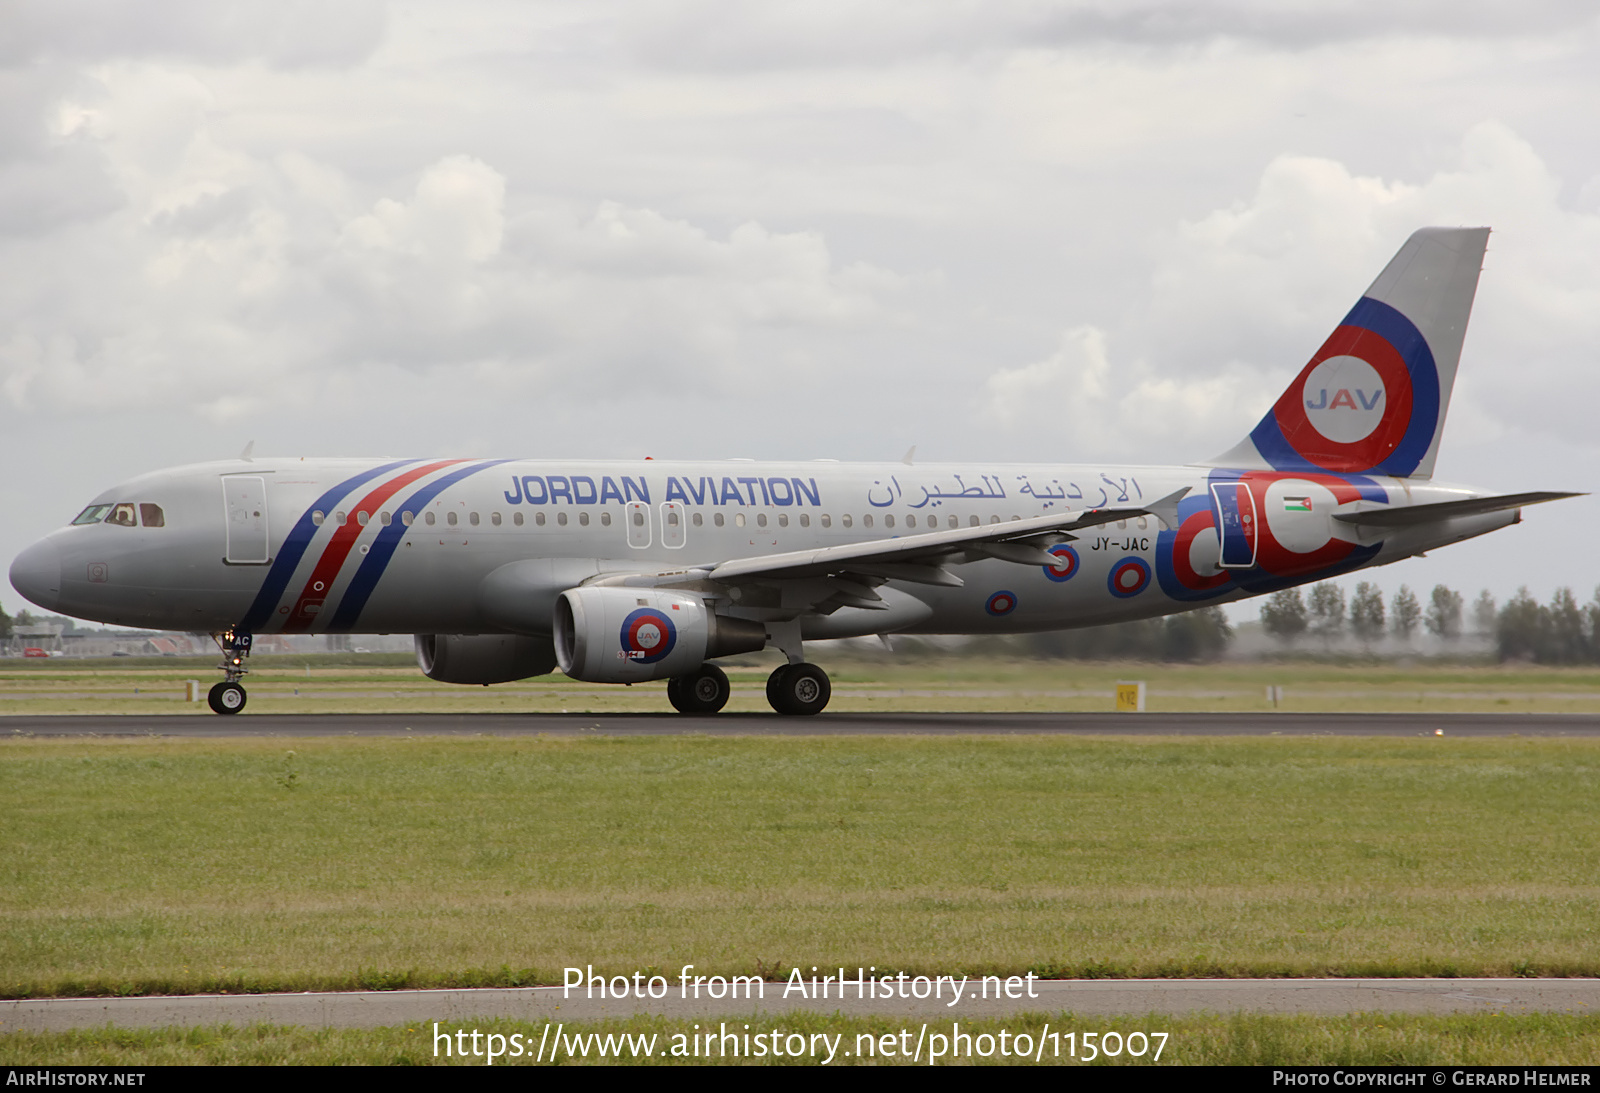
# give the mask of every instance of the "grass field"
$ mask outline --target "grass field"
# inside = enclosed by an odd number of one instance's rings
[[[550,983],[578,962],[617,974],[693,963],[705,974],[761,974],[810,964],[931,972],[1067,975],[1600,975],[1600,742],[1577,739],[683,738],[0,740],[0,995],[26,996]],[[1513,709],[1548,712],[1600,710],[1600,673],[1529,668],[1293,664],[1189,667],[952,660],[832,663],[836,710],[1107,710],[1116,679],[1145,678],[1152,709],[1262,711],[1266,684],[1285,687],[1287,710]],[[1600,1037],[1595,1020],[1552,1017],[1167,1018],[1177,1062],[1593,1062]],[[434,685],[403,665],[368,656],[340,664],[258,661],[242,732],[256,711],[658,710],[660,687],[592,688],[560,678],[489,689]],[[0,1036],[0,1063],[433,1061],[416,1030],[320,1031],[266,1028]],[[0,712],[185,712],[181,680],[216,676],[202,664],[51,660],[0,669]],[[736,669],[734,709],[764,710],[762,665]],[[815,1016],[819,1027],[853,1036],[876,1023]],[[647,1022],[588,1022],[588,1031],[652,1028]]]
[[[1092,740],[1045,738],[695,738],[4,741],[0,757],[0,994],[29,995],[551,983],[574,962],[620,972],[693,963],[707,974],[756,974],[811,963],[926,972],[1033,972],[1048,976],[1600,974],[1600,743],[1576,739],[1336,739]]]
[[[852,655],[822,659],[834,682],[833,711],[975,712],[1100,711],[1110,709],[1117,680],[1144,679],[1151,711],[1259,712],[1268,708],[1265,687],[1283,687],[1283,710],[1291,712],[1494,711],[1600,713],[1600,670],[1481,664],[1433,665],[1274,663],[1228,663],[1200,666],[1039,661],[988,657],[873,660]],[[247,678],[249,713],[428,712],[642,712],[668,709],[664,683],[626,687],[582,684],[559,674],[490,688],[456,686],[429,681],[403,655],[370,654],[337,658],[257,657]],[[219,678],[214,658],[0,661],[0,729],[6,714],[76,713],[99,714],[160,712],[212,716],[202,703],[184,702],[184,679],[198,679],[203,691]],[[775,661],[742,657],[730,670],[734,691],[730,712],[767,712],[763,684]]]

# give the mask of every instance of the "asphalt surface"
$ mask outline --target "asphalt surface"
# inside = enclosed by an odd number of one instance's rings
[[[585,998],[583,989],[542,988],[113,998],[28,999],[0,1001],[0,1032],[49,1032],[101,1027],[136,1028],[230,1024],[237,1027],[260,1023],[314,1027],[367,1028],[434,1022],[453,1024],[476,1019],[573,1020],[653,1014],[676,1018],[769,1016],[804,1011],[910,1018],[1006,1017],[1024,1013],[1071,1014],[1080,1017],[1248,1013],[1338,1015],[1361,1012],[1425,1014],[1554,1012],[1580,1014],[1600,1012],[1600,979],[1361,979],[1037,981],[1012,987],[1017,999],[1002,998],[998,983],[987,999],[978,996],[979,981],[970,979],[956,1004],[949,984],[934,998],[926,981],[895,988],[907,994],[918,985],[929,997],[855,998],[853,986],[824,1000],[784,996],[785,983],[764,983],[763,997],[737,1000],[686,997],[677,979],[671,979],[663,999]]]
[[[1600,714],[1418,713],[1299,714],[1278,712],[1244,713],[827,713],[814,717],[785,717],[774,714],[723,714],[701,717],[665,713],[637,714],[249,714],[230,716],[204,715],[0,716],[0,736],[62,737],[89,736],[238,737],[242,736],[563,735],[923,735],[936,736],[1033,734],[1224,736],[1432,736],[1498,737],[1513,736],[1600,737]]]

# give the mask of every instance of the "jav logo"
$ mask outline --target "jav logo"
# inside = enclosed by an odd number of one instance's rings
[[[1317,392],[1319,398],[1315,401],[1308,399],[1306,405],[1308,410],[1336,409],[1344,406],[1353,410],[1358,408],[1356,400],[1360,400],[1360,409],[1369,411],[1376,408],[1384,393],[1381,387],[1369,393],[1358,388],[1354,390],[1354,398],[1350,389],[1341,388],[1335,391],[1330,399],[1329,391],[1324,387]]]
[[[1316,431],[1329,440],[1343,444],[1359,442],[1371,434],[1383,421],[1388,405],[1385,382],[1369,363],[1357,357],[1341,354],[1324,360],[1308,372],[1301,390],[1307,420]]]

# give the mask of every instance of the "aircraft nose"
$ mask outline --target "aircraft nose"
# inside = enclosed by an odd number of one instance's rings
[[[53,611],[57,609],[60,596],[61,580],[61,562],[59,548],[50,540],[41,540],[26,548],[13,562],[10,568],[10,580],[15,589],[35,605]]]

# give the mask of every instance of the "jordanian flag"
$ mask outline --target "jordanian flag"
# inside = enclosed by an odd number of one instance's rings
[[[1310,497],[1284,497],[1284,511],[1289,512],[1312,512],[1312,502]]]

